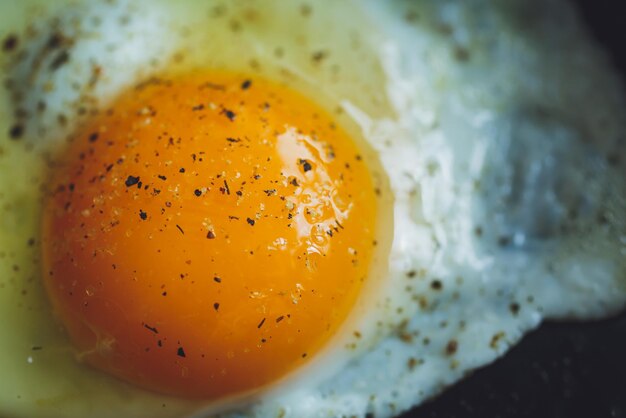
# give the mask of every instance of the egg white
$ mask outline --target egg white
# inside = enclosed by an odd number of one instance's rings
[[[80,6],[37,1],[9,10],[0,23],[9,32],[21,33],[35,13],[35,34],[23,43],[28,56],[16,64],[12,58],[5,59],[4,75],[11,78],[29,115],[24,136],[19,142],[5,138],[1,144],[0,314],[16,320],[0,322],[0,369],[7,371],[0,383],[0,414],[12,417],[207,416],[214,407],[145,393],[76,363],[63,334],[52,320],[39,280],[37,238],[40,196],[47,155],[55,153],[89,111],[104,106],[118,91],[162,69],[207,66],[252,71],[289,83],[328,108],[355,137],[361,137],[375,149],[390,182],[393,199],[393,224],[385,238],[392,240],[388,259],[377,263],[386,269],[384,286],[364,300],[330,351],[311,366],[282,386],[222,413],[224,417],[276,417],[394,416],[426,400],[474,369],[494,360],[545,318],[597,318],[620,310],[626,301],[626,193],[623,143],[626,132],[622,86],[568,4],[559,0],[539,2],[443,1],[335,1],[286,4],[280,1],[254,2],[189,2],[77,2]],[[55,27],[74,38],[68,63],[54,71],[30,71]],[[15,101],[4,92],[0,118],[4,127],[14,122]],[[104,71],[95,86],[91,85],[94,63]],[[77,113],[60,126],[58,113]],[[44,54],[43,69],[55,59],[54,54]],[[36,113],[40,101],[46,101],[45,114]],[[86,95],[91,107],[80,113]]]

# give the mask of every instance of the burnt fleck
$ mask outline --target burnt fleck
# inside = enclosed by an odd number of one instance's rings
[[[220,304],[216,302],[216,303],[213,304],[214,310],[217,311],[219,310]]]
[[[176,223],[176,227],[181,233],[182,234],[184,235],[184,230],[177,224]]]
[[[185,351],[184,351],[183,347],[179,347],[177,351],[177,355],[180,357],[186,357]]]
[[[198,111],[203,110],[205,106],[202,104],[200,104],[192,107],[192,111]]]
[[[257,327],[259,330],[262,327],[266,320],[266,318],[263,318],[260,322]]]
[[[246,80],[241,84],[241,88],[244,90],[245,90],[249,89],[252,83],[252,81],[250,80]]]
[[[126,187],[131,187],[138,184],[140,180],[140,177],[138,176],[134,177],[136,176],[129,175],[125,182]]]
[[[162,180],[164,181],[167,180],[167,177],[163,175],[158,175],[157,177]]]
[[[255,225],[255,221],[252,219],[248,217],[246,220],[247,222],[250,226],[254,226]]]
[[[318,51],[314,53],[313,53],[311,57],[314,62],[318,63],[325,59],[328,55],[328,53],[324,51]]]
[[[458,342],[455,340],[450,340],[446,346],[445,350],[445,354],[449,356],[451,356],[455,354],[457,352],[458,348]]]
[[[299,184],[296,178],[294,177],[291,181],[290,183],[295,187],[298,187],[299,185]]]
[[[228,140],[226,141],[233,143],[237,143],[241,141],[241,140],[237,138],[233,138],[229,137],[225,139]]]
[[[227,195],[230,195],[230,189],[226,180],[224,180],[224,189]]]
[[[308,17],[311,15],[312,11],[312,10],[311,6],[307,4],[303,4],[300,8],[300,12],[303,17]]]
[[[469,61],[470,57],[470,53],[469,52],[466,48],[459,46],[458,46],[454,48],[454,50],[453,54],[455,59],[460,62],[465,62]]]
[[[139,214],[140,218],[143,220],[147,220],[147,213],[140,209]]]
[[[276,194],[277,192],[277,190],[275,189],[267,189],[269,190],[264,190],[264,192],[268,197]]]
[[[220,277],[216,276],[214,276],[213,280],[217,283],[221,283],[222,281],[222,279]]]
[[[10,52],[12,51],[17,47],[18,43],[18,39],[16,35],[11,34],[6,37],[3,42],[3,51],[6,52]]]

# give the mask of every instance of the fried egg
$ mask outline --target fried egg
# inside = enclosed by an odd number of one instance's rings
[[[3,6],[2,61],[5,84],[0,111],[4,131],[0,151],[0,311],[7,319],[0,324],[0,415],[11,417],[210,417],[392,417],[414,407],[500,355],[545,318],[598,318],[620,311],[626,301],[626,194],[623,139],[626,132],[622,86],[601,50],[590,41],[575,13],[565,2],[415,1],[233,2],[102,1],[32,2]]]

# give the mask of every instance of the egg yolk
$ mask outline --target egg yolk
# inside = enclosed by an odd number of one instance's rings
[[[305,363],[329,341],[350,313],[368,275],[375,239],[377,203],[371,174],[354,141],[320,107],[287,87],[259,78],[219,72],[206,72],[151,79],[123,93],[108,110],[99,113],[77,132],[64,155],[52,170],[50,190],[45,200],[42,236],[45,283],[56,313],[64,325],[81,360],[140,387],[179,397],[217,399],[255,389],[274,382]]]

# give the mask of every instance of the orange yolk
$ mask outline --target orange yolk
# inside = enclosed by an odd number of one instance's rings
[[[320,107],[285,87],[260,79],[225,73],[197,73],[185,76],[150,80],[123,94],[109,110],[95,117],[79,131],[52,175],[52,186],[45,202],[43,228],[45,282],[55,310],[77,348],[79,359],[145,389],[182,397],[215,399],[249,391],[273,382],[299,367],[318,352],[346,319],[367,277],[375,240],[377,205],[371,175],[354,142]]]

